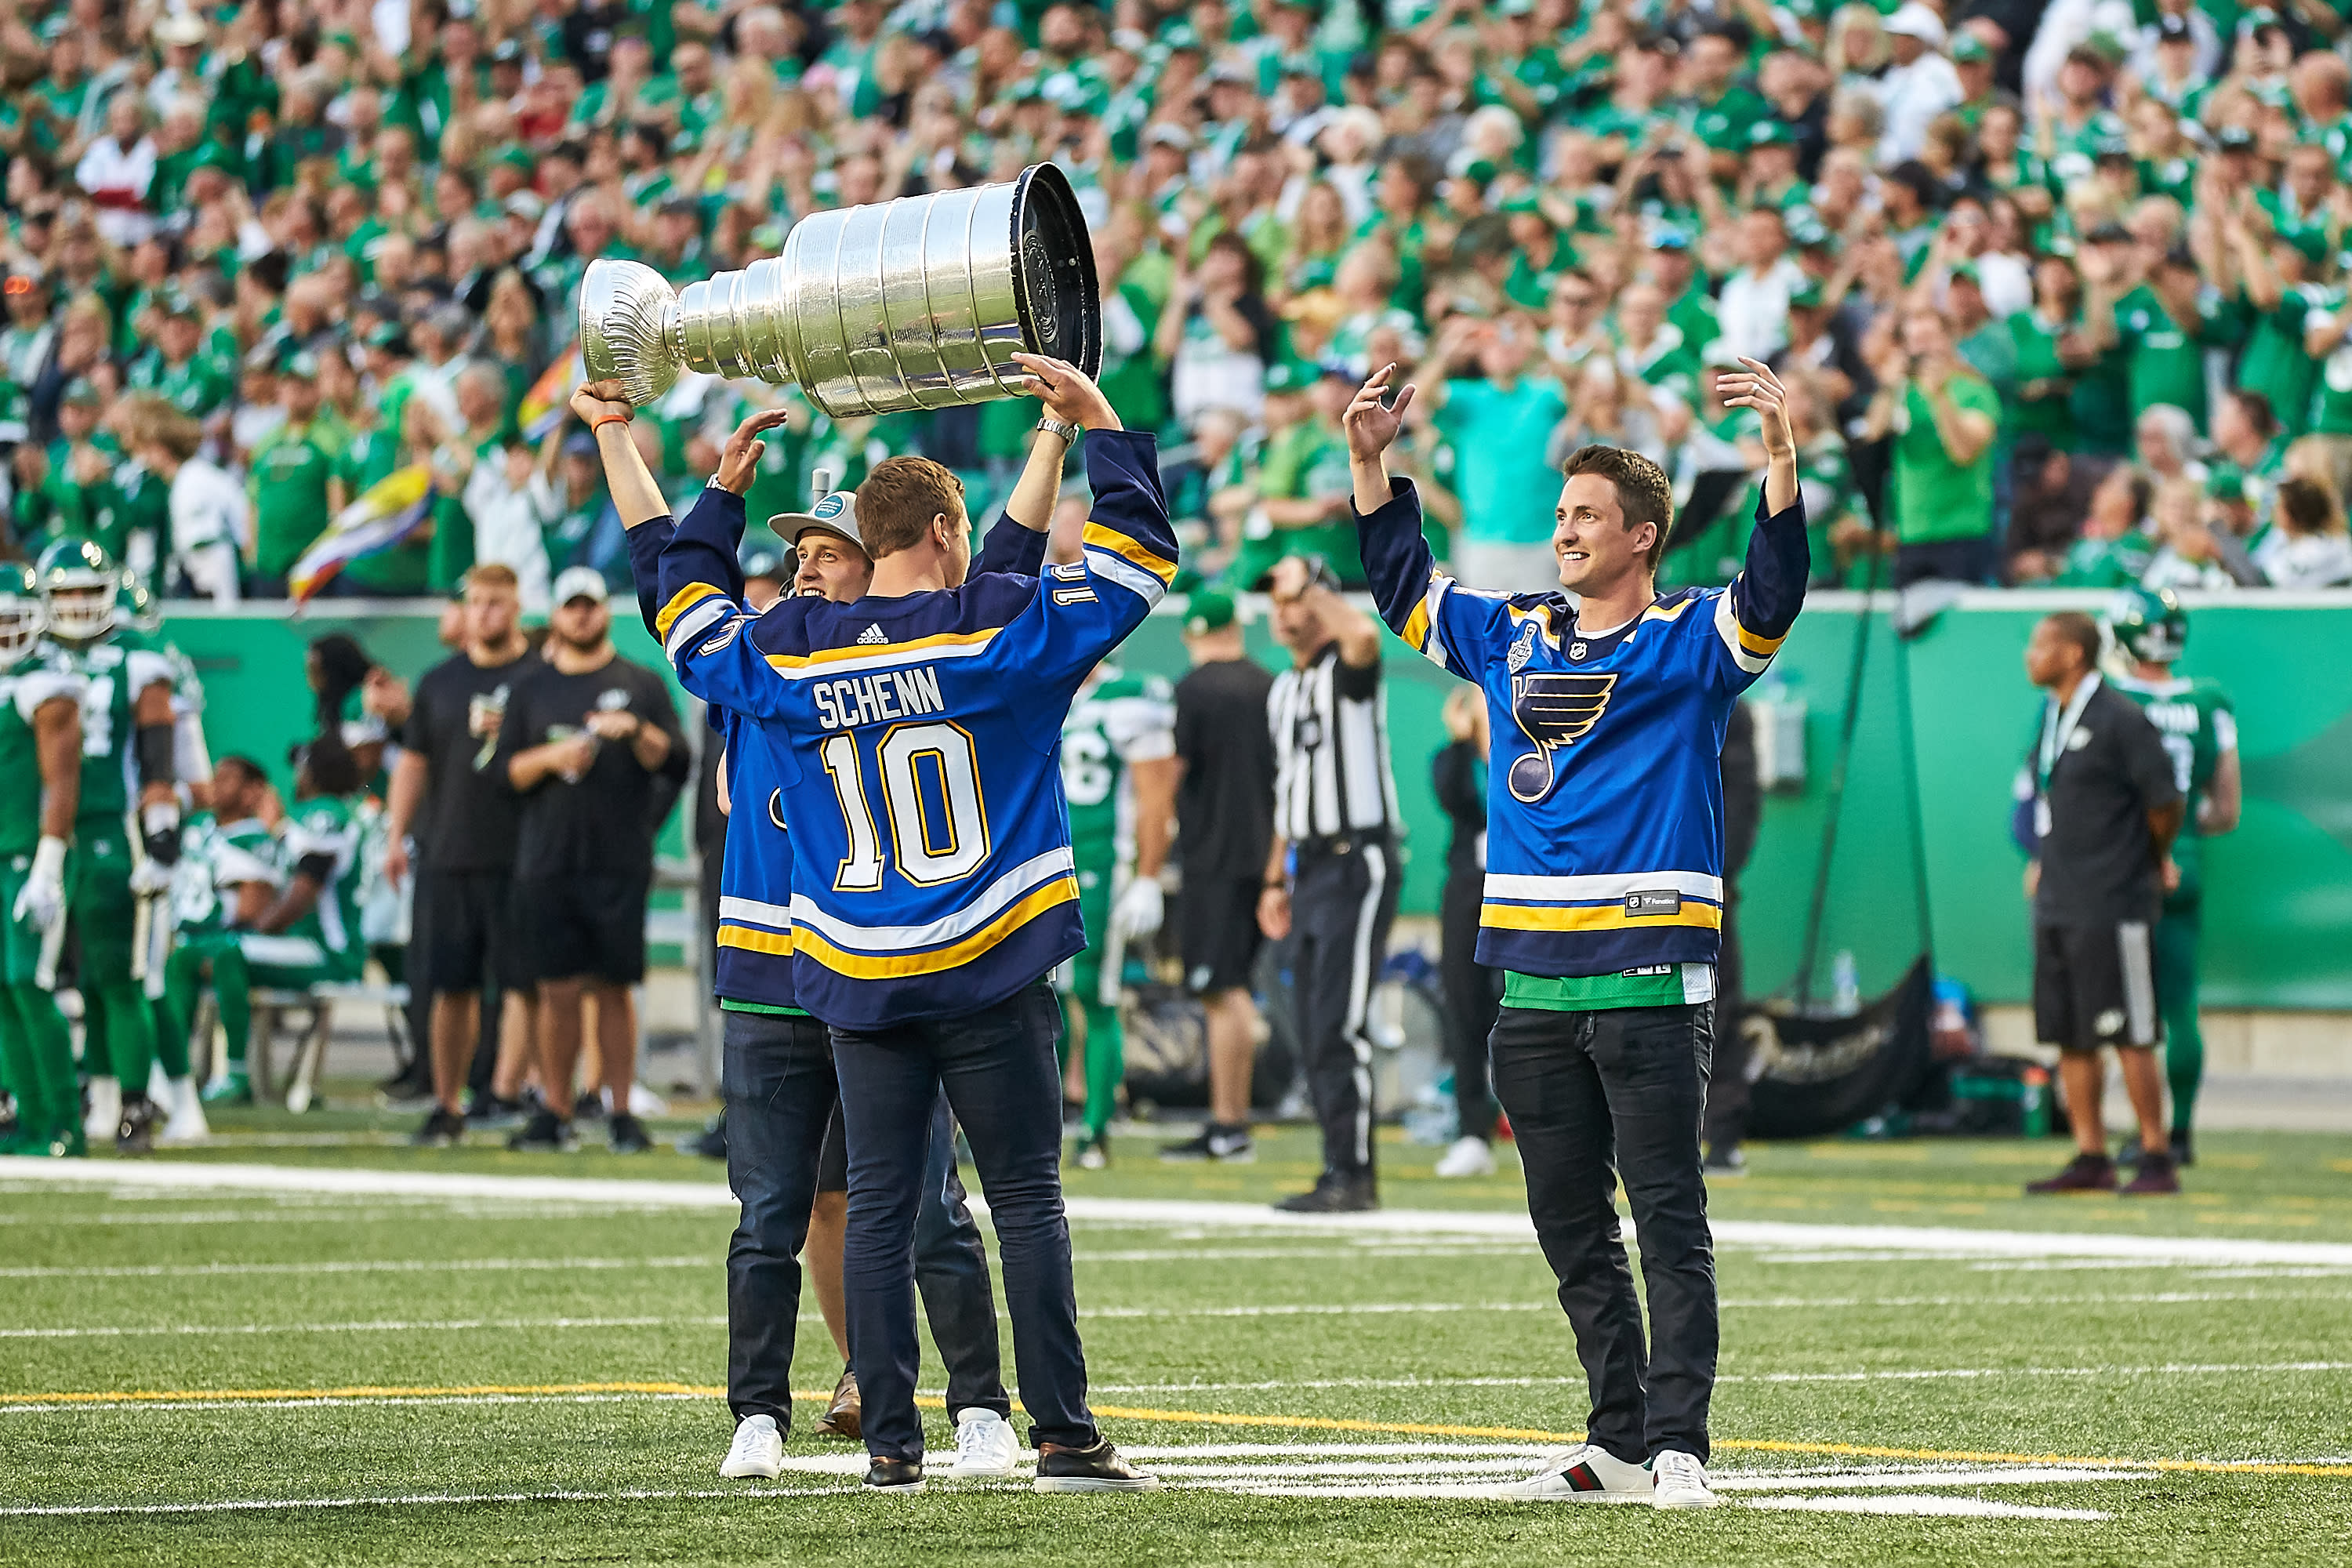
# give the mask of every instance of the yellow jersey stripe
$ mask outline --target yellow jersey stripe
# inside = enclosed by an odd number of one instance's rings
[[[677,593],[657,613],[656,618],[656,635],[666,640],[672,626],[681,615],[700,600],[723,593],[720,589],[707,584],[690,583]]]
[[[814,931],[804,927],[797,933],[800,950],[828,969],[853,979],[893,979],[940,973],[968,963],[1040,914],[1079,899],[1076,878],[1066,875],[1038,888],[970,936],[947,947],[919,952],[876,955],[849,952],[832,945]]]
[[[1735,625],[1739,641],[1744,650],[1758,657],[1770,658],[1785,641],[1785,637],[1768,638],[1758,636],[1735,620]]]
[[[1481,906],[1480,926],[1498,930],[1580,932],[1659,927],[1690,927],[1720,930],[1722,914],[1717,906],[1685,900],[1678,913],[1629,916],[1621,903],[1577,907],[1533,907],[1486,902]]]
[[[734,924],[722,923],[716,929],[716,945],[789,957],[794,951],[794,933],[791,931],[772,932]]]
[[[901,642],[858,644],[814,651],[807,655],[771,654],[765,656],[770,665],[780,669],[810,668],[859,659],[886,658],[897,655],[948,647],[972,647],[986,644],[1002,629],[992,627],[961,633],[941,633]]]
[[[1175,563],[1160,555],[1143,543],[1097,522],[1089,521],[1085,527],[1082,542],[1086,546],[1107,550],[1126,559],[1160,578],[1163,584],[1172,581],[1177,570]]]
[[[1670,606],[1653,605],[1643,613],[1642,620],[1654,619],[1670,622],[1678,618],[1688,607],[1691,600],[1682,600]]]

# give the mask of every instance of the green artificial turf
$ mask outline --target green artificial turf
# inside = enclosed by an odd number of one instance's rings
[[[1046,1498],[1016,1488],[939,1485],[917,1499],[864,1498],[842,1473],[793,1472],[771,1484],[719,1481],[730,1421],[709,1388],[723,1380],[725,1210],[509,1199],[37,1185],[0,1163],[0,1510],[137,1507],[165,1511],[0,1515],[0,1563],[923,1562],[1055,1555],[1100,1563],[1536,1563],[1601,1552],[1655,1563],[2320,1563],[2352,1560],[2352,1268],[1993,1257],[1728,1242],[1718,1249],[1725,1339],[1713,1423],[1718,1479],[1777,1476],[1706,1515],[1364,1493],[1381,1466],[1425,1464],[1409,1481],[1508,1479],[1446,1468],[1518,1442],[1470,1432],[1570,1433],[1582,1421],[1583,1384],[1549,1274],[1530,1243],[1447,1229],[1297,1232],[1192,1217],[1074,1225],[1083,1328],[1104,1428],[1125,1447],[1259,1447],[1221,1478],[1162,1458],[1183,1485],[1148,1498]],[[2063,1158],[2057,1143],[1826,1144],[1753,1150],[1754,1174],[1715,1188],[1715,1215],[1742,1220],[2352,1243],[2352,1137],[2213,1134],[2180,1202],[2023,1199],[2018,1185]],[[218,1114],[222,1145],[170,1159],[717,1183],[717,1167],[674,1153],[518,1156],[496,1146],[420,1152],[383,1139],[400,1124],[367,1112]],[[1163,1168],[1142,1133],[1118,1140],[1109,1172],[1069,1173],[1072,1195],[1265,1201],[1311,1176],[1311,1139],[1283,1130],[1251,1167]],[[1391,1141],[1382,1149],[1391,1209],[1517,1208],[1515,1167],[1486,1182],[1437,1183],[1428,1150]],[[2101,1512],[2105,1520],[1890,1516],[1755,1509],[1758,1495],[1864,1500],[1890,1492]],[[1871,1487],[1872,1470],[2015,1472],[1971,1454],[2110,1462],[2110,1475],[2058,1467],[2008,1479]],[[828,1390],[840,1366],[811,1303],[804,1308],[796,1385]],[[2155,1461],[2263,1461],[2267,1469],[2161,1469]],[[1325,1496],[1249,1496],[1228,1487],[1299,1484]],[[794,1432],[792,1455],[855,1455]],[[1313,1447],[1385,1447],[1432,1453],[1315,1454]]]

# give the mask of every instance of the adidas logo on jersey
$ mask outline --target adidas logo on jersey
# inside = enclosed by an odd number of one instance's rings
[[[877,645],[887,643],[888,639],[877,624],[870,624],[868,627],[855,639],[857,645]]]

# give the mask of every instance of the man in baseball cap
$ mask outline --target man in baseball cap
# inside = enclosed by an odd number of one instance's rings
[[[858,529],[855,491],[827,490],[806,512],[777,514],[769,520],[771,528],[793,551],[799,563],[792,591],[799,596],[818,596],[842,603],[864,596],[875,570]]]

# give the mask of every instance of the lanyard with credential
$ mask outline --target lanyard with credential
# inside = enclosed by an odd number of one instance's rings
[[[2035,824],[2036,838],[2046,837],[2053,827],[2049,798],[2050,784],[2058,758],[2067,750],[2086,704],[2099,685],[2098,676],[2085,675],[2062,711],[2055,700],[2046,700],[2042,738],[2038,754]]]

